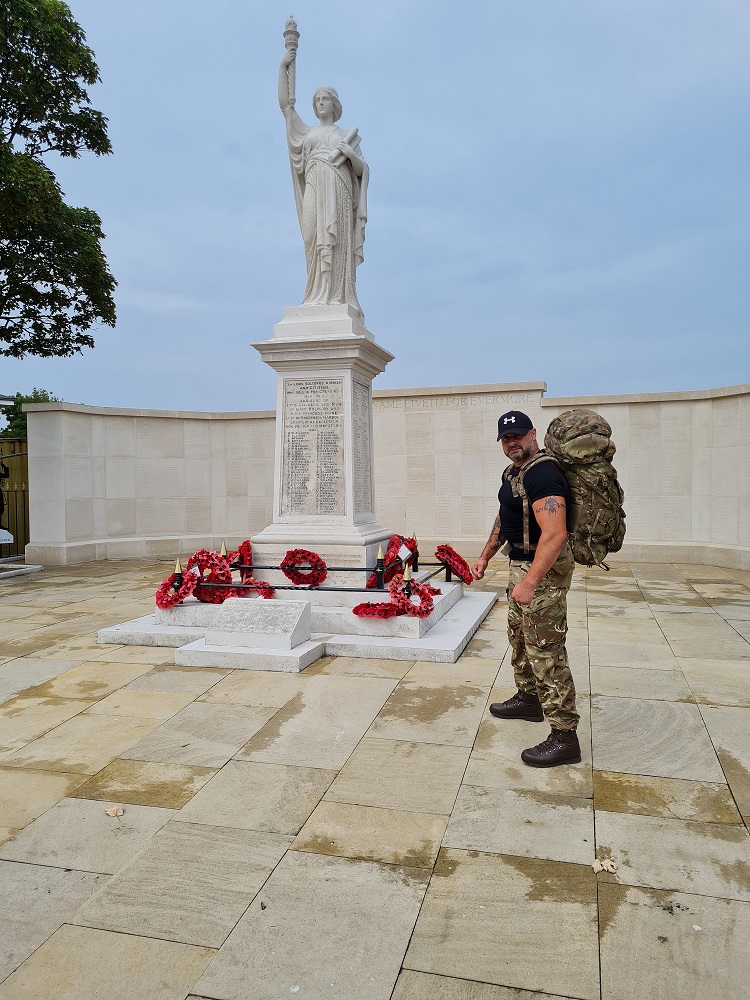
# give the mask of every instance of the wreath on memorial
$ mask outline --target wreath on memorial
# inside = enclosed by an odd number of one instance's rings
[[[326,564],[320,556],[310,550],[302,549],[293,549],[288,551],[280,565],[280,568],[288,579],[297,586],[302,585],[315,587],[323,583],[327,576]],[[299,566],[309,566],[309,572],[300,572]]]
[[[435,552],[435,558],[444,563],[453,573],[467,585],[471,585],[473,581],[472,573],[468,564],[453,548],[447,545],[439,545]]]
[[[411,598],[406,594],[403,575],[399,574],[389,582],[388,587],[391,600],[402,614],[406,614],[412,617],[423,618],[428,617],[432,612],[434,608],[433,594],[434,588],[420,583],[415,580],[411,579]],[[411,600],[416,597],[420,603],[416,605]]]
[[[169,609],[181,603],[194,592],[198,581],[198,574],[192,571],[181,574],[183,582],[179,589],[175,590],[173,585],[176,579],[177,574],[173,573],[165,580],[161,584],[156,592],[155,598],[157,607],[162,610]]]
[[[232,572],[227,558],[209,549],[199,549],[188,561],[187,570],[195,569],[200,576],[194,590],[195,597],[200,601],[206,603],[220,604],[229,597],[236,596],[234,589],[227,587],[212,587],[211,584],[232,584]]]
[[[390,602],[372,603],[365,602],[355,606],[352,610],[355,615],[361,618],[368,618],[387,619],[404,614],[399,609],[396,604]]]
[[[244,588],[236,588],[231,596],[242,597],[250,596],[248,588],[251,590],[257,591],[258,595],[266,599],[272,599],[275,595],[275,588],[270,584],[261,580],[257,580],[251,576],[243,578]]]
[[[235,566],[239,569],[241,582],[248,582],[252,580],[252,570],[253,566],[252,557],[252,546],[249,540],[245,540],[239,545],[238,550],[228,555],[227,560],[231,566]]]
[[[174,573],[160,584],[155,596],[157,606],[163,610],[174,607],[192,595],[204,603],[220,604],[230,597],[249,597],[253,592],[266,599],[273,599],[276,590],[267,582],[255,579],[252,574],[252,547],[249,540],[244,540],[237,550],[224,556],[212,550],[206,549],[198,550],[189,560],[179,588],[173,587],[178,575]],[[241,585],[217,587],[211,584],[232,584],[232,566],[239,568]]]
[[[384,558],[385,570],[384,582],[388,583],[400,570],[402,564],[397,555],[404,544],[413,555],[417,553],[418,547],[416,538],[409,538],[395,533],[390,539]],[[366,583],[366,589],[374,589],[377,585],[376,573],[372,572]]]

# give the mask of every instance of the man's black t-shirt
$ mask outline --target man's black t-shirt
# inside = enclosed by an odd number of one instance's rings
[[[528,470],[524,475],[524,486],[529,502],[529,539],[531,544],[538,542],[541,532],[531,507],[539,500],[551,496],[561,496],[565,498],[566,504],[570,509],[570,493],[566,478],[554,461],[541,461]],[[513,495],[512,480],[516,478],[521,469],[512,468],[510,473],[511,479],[503,481],[498,494],[502,530],[505,537],[513,546],[510,556],[510,560],[528,560],[533,558],[533,552],[526,556],[523,551],[523,499]]]

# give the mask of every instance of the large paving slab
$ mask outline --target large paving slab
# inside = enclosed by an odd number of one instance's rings
[[[88,774],[94,774],[159,725],[159,720],[85,715],[79,715],[59,726],[51,732],[31,742],[4,761],[4,765]]]
[[[728,785],[658,777],[601,771],[594,771],[594,806],[598,810],[667,817],[704,822],[739,824],[742,820]]]
[[[483,983],[479,983],[442,976],[431,975],[404,969],[401,973],[391,1000],[469,1000],[563,1000],[563,998],[546,993],[533,992]]]
[[[677,669],[674,651],[664,639],[659,643],[631,643],[625,640],[621,642],[600,642],[592,640],[589,645],[589,655],[591,664],[648,669]]]
[[[589,866],[444,849],[440,855],[404,961],[406,969],[590,1000],[599,999],[599,977],[597,935],[596,878]]]
[[[86,780],[84,775],[33,770],[26,771],[16,768],[6,767],[0,764],[0,827],[14,832],[23,828],[69,794]]]
[[[99,1000],[104,996],[113,995],[125,984],[127,1000],[182,1000],[216,952],[210,949],[66,925],[61,927],[14,973],[0,985],[0,1000],[21,1000],[25,998],[44,998],[48,1000]]]
[[[534,723],[525,721],[497,719],[486,712],[479,727],[464,779],[465,783],[488,788],[530,790],[576,797],[590,798],[593,793],[591,770],[591,735],[587,704],[579,698],[577,705],[581,718],[578,731],[582,759],[579,764],[553,768],[530,768],[523,763],[520,756],[523,749],[535,746],[550,734],[547,723]],[[491,693],[489,703],[506,700],[516,689],[500,688]]]
[[[78,871],[67,871],[60,868],[0,861],[0,897],[4,902],[0,916],[0,983],[17,968],[64,923],[72,918],[78,908],[96,889],[107,881],[108,876]],[[4,992],[0,985],[0,996],[19,998],[34,995],[20,992]],[[43,992],[37,995],[47,997],[49,993]]]
[[[161,665],[149,670],[124,686],[124,690],[178,692],[190,693],[197,697],[208,691],[230,672],[221,668],[190,668],[167,665]]]
[[[0,704],[33,687],[42,684],[68,669],[77,665],[82,660],[78,659],[59,660],[37,659],[30,657],[22,657],[0,661]]]
[[[693,657],[736,660],[741,659],[750,660],[750,643],[739,635],[733,628],[718,615],[709,618],[693,615],[679,615],[667,613],[657,613],[657,619],[675,655],[679,658],[689,658]]]
[[[94,662],[86,660],[64,671],[58,673],[44,684],[39,685],[30,692],[40,697],[81,699],[87,701],[102,699],[148,671],[148,666],[139,663],[121,662]],[[49,661],[58,663],[64,661]]]
[[[72,796],[123,803],[137,804],[175,810],[184,806],[192,797],[217,771],[213,768],[125,759],[116,759],[77,788]]]
[[[222,766],[256,733],[276,714],[273,708],[201,703],[193,703],[120,755],[125,759],[134,759],[218,768]]]
[[[396,684],[394,679],[322,675],[309,678],[301,691],[281,708],[264,728],[235,756],[239,759],[336,769],[343,765],[382,707]]]
[[[643,699],[592,697],[592,723],[593,763],[595,769],[712,782],[723,782],[724,776],[696,705]]]
[[[449,684],[431,681],[411,682],[403,681],[394,691],[373,723],[368,735],[392,740],[435,743],[471,747],[473,743],[487,698],[487,689],[468,685],[460,682]]]
[[[597,854],[601,857],[613,857],[619,864],[616,878],[620,882],[631,885],[678,891],[745,901],[750,901],[750,835],[745,827],[714,823],[703,823],[648,816],[605,812],[596,810]],[[603,875],[604,880],[609,881],[614,877]]]
[[[38,697],[25,693],[6,702],[0,706],[0,744],[7,746],[22,746],[41,736],[75,716],[94,703],[72,699],[49,697]]]
[[[546,793],[533,790],[507,790],[464,785],[461,789],[443,840],[444,847],[586,864],[591,864],[595,858],[594,839],[594,813],[591,799]]]
[[[389,1000],[427,886],[428,873],[421,870],[291,851],[282,861],[194,989],[194,995],[234,1000],[248,1000],[248,983],[252,983],[252,1000],[263,1000],[290,995],[339,998],[350,1000]]]
[[[642,1000],[646,997],[662,1000],[678,997],[682,1000],[737,1000],[746,994],[750,975],[750,903],[610,884],[599,886],[600,906],[602,999],[607,1000]]]
[[[112,878],[107,885],[81,908],[75,918],[76,924],[216,948],[220,947],[244,911],[286,851],[293,838],[250,831],[183,823],[170,823],[155,835],[146,847]]]
[[[470,686],[491,688],[497,675],[504,653],[496,658],[472,657],[464,656],[454,664],[418,661],[412,665],[403,678],[407,683],[432,682],[460,683]]]
[[[364,738],[340,771],[325,796],[325,800],[392,809],[400,809],[449,815],[454,804],[469,755],[468,748],[431,744]]]
[[[590,667],[592,694],[613,697],[674,701],[695,702],[693,694],[682,672],[677,669],[634,669],[630,667],[618,667],[595,664]]]
[[[681,669],[698,703],[742,707],[750,707],[750,660],[703,659],[695,657],[678,660]]]
[[[98,873],[111,874],[123,866],[174,814],[173,810],[128,805],[122,817],[111,817],[105,814],[105,802],[68,798],[62,800],[20,832],[13,840],[0,849],[0,859]]]
[[[145,718],[152,718],[163,721],[172,717],[192,702],[195,698],[195,694],[182,692],[165,692],[129,690],[119,690],[94,704],[86,713],[90,714]]]
[[[448,817],[432,814],[323,801],[316,808],[292,844],[294,850],[374,861],[403,866],[431,869],[436,859]]]
[[[281,708],[301,691],[308,680],[310,669],[303,676],[281,672],[259,671],[234,671],[214,685],[198,700],[218,704],[232,704]],[[183,668],[187,670],[194,668]]]
[[[739,809],[746,821],[750,819],[750,709],[721,707],[701,706],[700,710],[726,777]]]
[[[341,675],[392,678],[400,681],[412,666],[412,659],[396,660],[370,657],[344,656],[327,655],[321,658],[305,670],[305,678],[322,674],[326,675],[337,676]]]
[[[268,763],[243,761],[229,761],[181,810],[175,819],[179,821],[252,830],[266,833],[297,834],[316,806],[335,776],[336,771]]]

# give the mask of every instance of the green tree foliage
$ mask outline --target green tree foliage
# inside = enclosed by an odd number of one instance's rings
[[[34,387],[31,394],[15,393],[13,405],[0,411],[6,418],[9,425],[0,431],[0,437],[13,438],[25,438],[27,434],[27,417],[22,408],[24,403],[60,402],[61,400],[47,390]]]
[[[98,69],[82,29],[61,0],[2,0],[0,7],[0,354],[20,358],[28,354],[43,356],[69,356],[94,345],[88,330],[98,321],[115,326],[114,288],[116,284],[101,248],[102,234],[100,217],[90,209],[69,207],[51,169],[41,159],[46,152],[77,158],[84,149],[99,155],[111,152],[104,116],[91,108],[86,88],[99,80]]]

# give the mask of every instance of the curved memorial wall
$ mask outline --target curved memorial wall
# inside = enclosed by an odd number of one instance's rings
[[[545,383],[533,383],[374,391],[375,515],[389,530],[417,534],[423,552],[446,541],[470,558],[481,550],[496,514],[500,474],[506,461],[496,440],[498,414],[510,408],[525,410],[536,423],[540,438],[553,416],[574,405],[594,408],[610,422],[617,451],[614,462],[625,492],[628,532],[620,560],[712,564],[750,570],[750,385],[689,392],[570,398],[545,398]],[[62,403],[28,405],[31,541],[26,550],[27,560],[52,566],[91,560],[174,556],[207,546],[237,543],[270,523],[273,498],[275,413],[209,413],[112,409]]]

